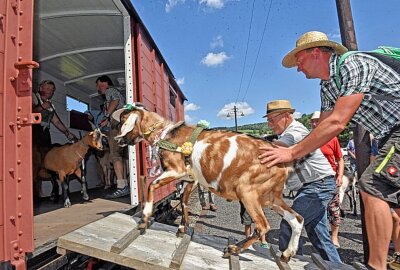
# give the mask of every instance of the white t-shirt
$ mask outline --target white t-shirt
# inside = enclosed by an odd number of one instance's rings
[[[306,183],[317,181],[324,178],[328,176],[334,176],[335,174],[331,166],[326,158],[319,149],[318,149],[313,152],[309,154],[301,160],[299,160],[297,166],[300,166],[300,172],[304,179]],[[278,141],[282,142],[288,146],[291,146],[299,142],[305,138],[309,134],[309,130],[305,126],[299,122],[295,120],[293,121],[279,137],[278,136]],[[297,190],[301,186],[300,179],[297,172],[288,178],[287,187],[291,190]]]

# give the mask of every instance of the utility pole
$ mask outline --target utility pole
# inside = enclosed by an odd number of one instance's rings
[[[235,132],[237,132],[237,108],[234,104],[234,110],[233,108],[234,113],[235,125]]]
[[[234,115],[235,125],[235,132],[239,131],[237,130],[238,126],[237,121],[238,107],[237,109],[236,105],[234,105],[233,110],[232,110]],[[230,117],[231,112],[228,112],[227,117],[227,118],[231,118]],[[243,112],[241,112],[241,116],[244,116]]]
[[[344,46],[351,50],[358,50],[356,38],[350,3],[350,0],[336,0],[336,3],[339,21],[342,42]],[[357,173],[360,177],[370,163],[369,156],[370,158],[370,149],[371,147],[369,133],[361,126],[357,124],[354,129],[354,140],[356,152],[357,161]],[[360,205],[362,226],[363,242],[364,258],[364,262],[367,263],[369,258],[369,247],[367,234],[365,224],[364,206],[360,193]]]

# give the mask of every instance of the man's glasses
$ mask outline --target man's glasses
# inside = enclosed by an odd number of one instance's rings
[[[285,113],[281,113],[274,116],[270,117],[267,118],[267,123],[269,122],[272,123],[270,122],[275,122],[275,119],[280,116],[284,114]]]

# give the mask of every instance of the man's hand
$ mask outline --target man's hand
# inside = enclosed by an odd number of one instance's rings
[[[265,152],[258,156],[259,160],[260,159],[261,164],[267,164],[267,167],[271,167],[277,164],[289,162],[294,160],[292,150],[292,148],[283,147],[279,146],[276,146],[272,147],[260,147],[259,149]]]
[[[51,102],[49,101],[45,101],[47,102],[43,102],[41,105],[41,107],[45,110],[50,109],[48,108],[52,107]]]
[[[336,186],[339,187],[342,185],[342,176],[340,176],[338,175],[336,179]]]
[[[78,139],[72,132],[68,131],[65,133],[65,135],[69,141],[76,142],[78,141]]]
[[[108,118],[104,117],[100,123],[99,124],[100,129],[101,128],[107,125],[109,122]]]

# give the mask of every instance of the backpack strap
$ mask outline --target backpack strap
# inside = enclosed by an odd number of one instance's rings
[[[390,56],[387,53],[383,54],[377,50],[370,52],[361,52],[371,56],[372,56],[390,67],[396,72],[400,75],[400,61]],[[383,111],[381,106],[378,101],[379,100],[393,101],[394,102],[400,103],[400,98],[392,96],[386,95],[379,95],[365,94],[364,97],[367,100],[369,100],[374,103],[377,107],[380,114],[382,115]],[[339,78],[340,77],[339,72],[340,67],[348,56],[354,53],[360,52],[361,51],[348,51],[340,57],[338,64],[337,64],[335,80],[336,85],[340,90],[341,84]]]

